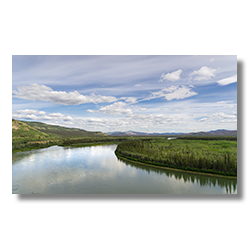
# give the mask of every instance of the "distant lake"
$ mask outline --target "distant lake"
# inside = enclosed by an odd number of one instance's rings
[[[168,137],[168,141],[169,140],[177,139],[177,137]]]
[[[145,166],[141,164],[133,163],[123,160],[117,158],[114,152],[118,145],[105,145],[101,146],[96,146],[76,148],[69,148],[54,146],[47,148],[16,153],[12,154],[12,193],[15,194],[231,194],[237,193],[237,180],[218,177],[214,177],[169,170],[163,170]]]

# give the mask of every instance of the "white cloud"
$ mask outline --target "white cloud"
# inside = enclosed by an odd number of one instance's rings
[[[172,81],[172,82],[176,81],[180,79],[180,75],[182,72],[182,70],[180,69],[171,73],[163,74],[162,75],[160,81],[166,80],[168,81]]]
[[[20,120],[24,119],[35,120],[39,120],[39,119],[36,115],[32,114],[24,114],[18,113],[20,114],[16,113],[13,113],[12,116],[13,119],[22,119]]]
[[[160,114],[134,114],[130,116],[130,124],[138,124],[150,127],[154,125],[167,124],[178,124],[183,123],[183,119],[175,117],[176,116],[171,116]]]
[[[89,109],[88,108],[87,112],[91,112],[92,113],[97,112],[97,111]]]
[[[17,87],[19,91],[13,91],[14,97],[27,100],[36,101],[42,101],[51,102],[60,105],[78,105],[84,103],[98,103],[113,102],[117,100],[115,97],[109,96],[105,96],[97,95],[93,94],[88,96],[82,95],[77,91],[70,92],[68,93],[64,91],[55,91],[51,88],[44,85],[39,85],[35,83],[34,83],[27,86],[21,86]]]
[[[98,112],[107,115],[129,115],[133,114],[132,110],[130,109],[125,109],[124,106],[126,106],[126,103],[122,102],[116,102],[116,103],[106,106],[102,107],[98,110],[97,111],[91,110],[86,110],[89,112]]]
[[[54,120],[52,119],[59,120],[63,120],[65,121],[72,120],[74,119],[70,116],[67,116],[60,113],[52,113],[48,115],[44,115],[43,117],[40,117],[40,119],[47,120]]]
[[[118,99],[123,100],[128,103],[137,103],[137,98],[133,97],[122,97]]]
[[[232,108],[236,105],[238,104],[234,104],[233,101],[220,101],[216,103],[223,105],[224,105],[223,108]]]
[[[65,115],[60,113],[54,113],[46,114],[46,112],[42,111],[34,110],[30,109],[27,109],[23,110],[17,110],[12,112],[12,118],[17,119],[26,119],[44,121],[60,121],[58,120],[66,121],[70,121],[74,119],[70,116]]]
[[[216,103],[220,104],[224,104],[233,103],[233,101],[219,101]]]
[[[218,120],[222,123],[237,123],[237,117],[238,116],[234,115],[227,114],[223,112],[220,112],[213,114],[207,117],[203,118],[197,121],[202,122],[209,122],[218,121]]]
[[[44,115],[47,113],[43,111],[39,111],[35,109],[25,109],[23,110],[17,110],[13,111],[13,114],[20,114],[24,113],[27,114],[40,115]]]
[[[194,79],[195,81],[208,80],[215,76],[214,73],[216,70],[217,69],[213,69],[206,66],[201,67],[200,69],[189,74],[190,77],[195,76]]]
[[[174,113],[173,115],[159,114],[140,114],[128,112],[129,115],[121,117],[73,117],[59,113],[49,113],[47,114],[43,111],[31,110],[27,110],[27,113],[23,113],[23,110],[13,111],[13,119],[27,119],[45,122],[49,124],[84,129],[90,131],[101,131],[105,132],[112,131],[126,131],[131,130],[135,131],[156,132],[179,132],[204,131],[213,129],[217,129],[221,127],[228,129],[234,129],[237,124],[237,113],[235,112],[226,113],[220,112],[212,114],[194,114],[191,118],[189,113],[185,115]],[[121,105],[121,109],[120,113],[124,113],[125,105]],[[106,108],[106,113],[108,109],[111,113],[113,108]],[[198,117],[202,118],[197,121]],[[117,108],[115,112],[118,112]]]
[[[237,74],[230,77],[222,79],[216,82],[218,83],[218,84],[223,86],[226,85],[237,82],[237,75]]]
[[[178,99],[183,99],[199,94],[190,89],[194,87],[191,85],[188,86],[172,86],[168,87],[156,92],[152,92],[152,95],[147,99],[151,99],[163,97],[167,100],[170,101],[174,99],[180,100]]]

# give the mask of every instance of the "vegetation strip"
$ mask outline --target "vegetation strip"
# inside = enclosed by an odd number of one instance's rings
[[[237,176],[237,142],[233,141],[203,141],[199,140],[195,141],[183,140],[180,139],[172,141],[161,139],[155,139],[153,140],[127,141],[119,144],[116,150],[116,153],[120,154],[124,157],[137,161],[159,166],[191,171],[228,176]]]
[[[115,153],[118,158],[128,161],[147,166],[159,169],[175,171],[179,172],[183,172],[187,173],[203,175],[207,176],[218,177],[224,178],[237,179],[237,176],[227,176],[218,174],[208,173],[200,172],[195,170],[191,171],[192,170],[179,169],[174,167],[168,166],[169,167],[164,166],[160,166],[143,162],[138,160],[138,159],[130,157],[125,156],[120,154],[116,152],[117,153]]]

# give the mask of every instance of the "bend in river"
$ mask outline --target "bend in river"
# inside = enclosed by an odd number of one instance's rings
[[[118,145],[104,145],[100,146],[96,146],[77,148],[66,148],[57,146],[41,149],[15,153],[12,156],[12,193],[19,194],[30,194],[34,193],[47,194],[232,194],[237,193],[237,180],[220,177],[216,177],[193,174],[171,170],[164,170],[145,166],[141,164],[134,163],[123,160],[117,158],[114,152]]]

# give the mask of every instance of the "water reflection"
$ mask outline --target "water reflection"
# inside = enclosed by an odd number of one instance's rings
[[[237,181],[232,179],[216,178],[180,172],[164,170],[148,167],[118,159],[114,153],[117,145],[107,145],[103,146],[98,146],[79,148],[67,148],[55,146],[48,148],[16,153],[12,157],[12,193],[25,194],[37,193],[50,194],[79,194],[83,193],[94,194],[111,194],[113,193],[126,194],[196,194],[200,193],[207,194],[226,194],[237,193]]]
[[[202,187],[203,186],[216,187],[225,188],[227,194],[233,194],[237,193],[237,179],[233,179],[220,177],[205,176],[205,175],[192,174],[179,171],[166,170],[155,168],[149,167],[138,163],[138,164],[133,162],[127,161],[118,157],[118,160],[124,163],[125,164],[137,169],[140,169],[145,171],[149,174],[153,172],[154,172],[161,175],[165,175],[169,178],[174,178],[177,180],[183,180],[185,184],[186,183],[191,183],[196,184]]]

